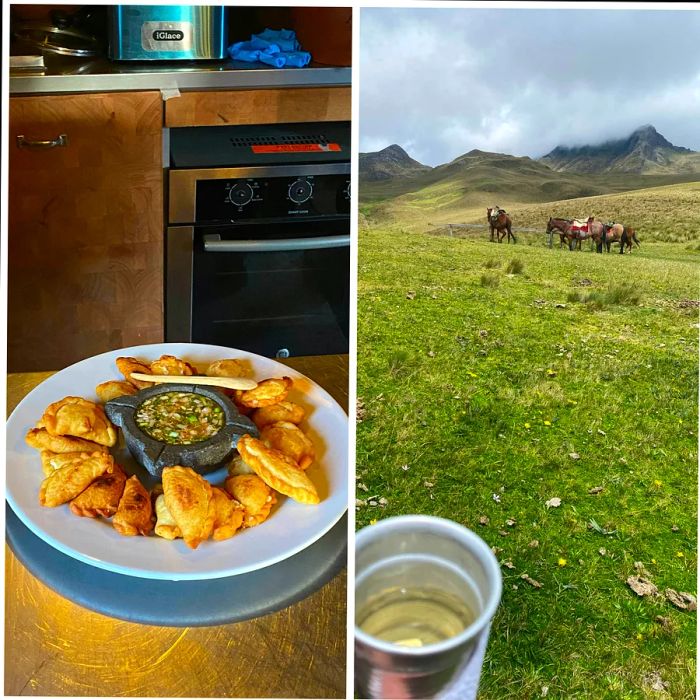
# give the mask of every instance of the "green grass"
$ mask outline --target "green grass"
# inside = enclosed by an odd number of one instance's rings
[[[364,416],[357,429],[358,498],[386,497],[387,506],[359,506],[356,525],[403,513],[428,513],[453,519],[478,532],[514,569],[503,566],[504,595],[493,626],[482,679],[480,699],[539,698],[547,685],[549,698],[694,698],[696,613],[677,610],[663,599],[638,598],[624,583],[641,560],[657,587],[696,593],[697,456],[696,452],[698,311],[691,302],[698,297],[698,255],[682,244],[645,242],[635,255],[598,255],[519,244],[517,248],[489,243],[486,235],[462,239],[428,235],[408,227],[365,228],[360,234],[358,300],[358,395],[364,403]],[[656,671],[669,686],[665,694],[653,690],[645,679]],[[520,578],[524,572],[544,585],[536,590]],[[668,630],[654,620],[659,614],[671,619]],[[546,500],[561,497],[561,507],[547,509]],[[481,515],[490,518],[487,526],[478,525]]]
[[[686,244],[686,249],[696,251],[700,249],[699,211],[700,207],[700,181],[660,185],[655,176],[630,176],[622,180],[617,176],[586,176],[586,182],[597,183],[588,196],[582,196],[581,188],[565,192],[559,186],[551,191],[538,191],[538,178],[520,172],[512,182],[504,177],[502,187],[508,190],[485,193],[473,190],[471,177],[461,172],[462,180],[455,177],[379,203],[362,203],[362,223],[389,228],[399,225],[407,231],[431,232],[446,235],[446,224],[476,223],[484,226],[479,229],[455,229],[454,234],[468,238],[485,239],[490,235],[486,226],[486,208],[497,202],[508,210],[519,245],[542,245],[549,216],[565,218],[587,218],[590,214],[605,222],[615,220],[635,229],[643,247],[646,241],[678,242]],[[539,232],[518,231],[518,228],[533,228]],[[697,180],[697,174],[684,176]],[[611,249],[619,252],[619,244]],[[560,245],[555,234],[555,245]],[[584,251],[590,244],[583,243]]]

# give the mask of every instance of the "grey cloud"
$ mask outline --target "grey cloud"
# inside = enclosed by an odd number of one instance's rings
[[[696,51],[700,32],[700,11],[625,10],[447,9],[366,8],[361,11],[360,102],[361,150],[373,150],[397,141],[414,157],[434,166],[474,148],[538,157],[557,145],[596,142],[625,135],[642,124],[651,123],[671,141],[700,151],[700,54]]]

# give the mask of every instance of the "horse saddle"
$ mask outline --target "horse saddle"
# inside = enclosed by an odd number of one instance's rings
[[[498,208],[500,209],[496,209],[492,210],[491,216],[491,220],[495,222],[499,217],[502,214],[506,214],[506,210]]]

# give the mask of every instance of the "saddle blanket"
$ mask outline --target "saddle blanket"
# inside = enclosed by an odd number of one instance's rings
[[[571,223],[571,230],[574,232],[582,232],[587,233],[589,229],[588,222],[586,221],[578,220],[574,219]]]

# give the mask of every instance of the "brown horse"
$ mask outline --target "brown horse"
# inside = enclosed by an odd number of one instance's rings
[[[516,238],[512,232],[512,221],[506,211],[497,207],[491,208],[487,208],[487,218],[490,228],[490,241],[494,243],[494,231],[496,234],[497,242],[501,243],[504,237],[508,235],[507,243],[509,243],[512,236],[514,245],[516,242]]]
[[[606,246],[607,252],[610,252],[612,243],[620,242],[620,254],[624,254],[624,249],[626,246],[631,254],[633,242],[639,247],[641,247],[640,243],[636,236],[636,231],[619,223],[611,222],[605,226],[605,232],[603,242]]]
[[[547,226],[546,233],[549,237],[549,245],[552,246],[552,236],[555,230],[559,233],[560,239],[560,249],[566,243],[570,250],[572,249],[572,243],[575,238],[575,235],[572,231],[571,227],[572,221],[566,219],[550,217]]]
[[[546,233],[550,236],[550,248],[551,246],[551,236],[556,229],[560,236],[560,248],[567,243],[570,250],[574,250],[577,246],[580,251],[582,241],[589,240],[595,245],[598,252],[602,252],[602,238],[604,230],[604,226],[602,222],[596,220],[591,216],[586,221],[573,219],[573,220],[549,217]]]
[[[637,247],[641,247],[640,243],[636,236],[636,231],[629,227],[624,227],[620,243],[620,254],[624,254],[624,249],[626,246],[631,255],[633,246],[633,242],[636,243]]]
[[[595,245],[597,253],[602,253],[602,249],[605,230],[605,225],[600,221],[591,216],[587,220],[588,226],[589,238]]]
[[[578,248],[579,252],[582,248],[582,241],[589,240],[593,242],[595,238],[592,232],[592,224],[594,221],[594,217],[590,217],[586,220],[573,219],[570,223],[571,234],[569,238],[570,242],[570,248],[574,249]],[[602,233],[602,223],[599,231]]]
[[[556,230],[559,235],[559,246],[560,248],[566,243],[569,250],[573,250],[577,247],[581,251],[581,241],[590,240],[596,240],[594,235],[591,235],[587,222],[576,219],[558,219],[550,216],[547,225],[547,231],[546,233],[549,237],[549,247],[552,248],[552,236]],[[582,230],[585,226],[586,230]]]

